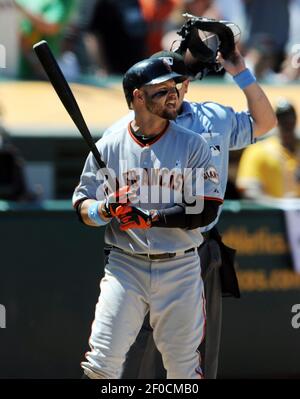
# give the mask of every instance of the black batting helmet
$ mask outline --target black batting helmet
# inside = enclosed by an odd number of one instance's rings
[[[123,88],[127,103],[129,108],[133,98],[133,91],[140,88],[145,85],[152,85],[164,82],[173,78],[176,82],[180,82],[188,78],[182,74],[177,72],[174,67],[174,62],[172,57],[159,57],[161,58],[146,59],[137,63],[130,68],[125,74],[123,80]]]
[[[180,54],[172,51],[168,51],[164,50],[158,52],[151,55],[150,59],[165,58],[163,57],[172,58],[173,62],[172,69],[176,72],[182,75],[187,76],[188,76],[189,73],[185,64],[183,56]]]

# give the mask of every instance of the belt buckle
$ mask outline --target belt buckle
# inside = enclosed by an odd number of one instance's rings
[[[163,259],[174,258],[174,257],[183,255],[190,252],[195,251],[195,248],[190,248],[190,249],[183,251],[181,251],[173,253],[155,254],[151,254],[147,253],[147,255],[148,259],[153,260],[158,260]]]
[[[164,253],[160,254],[147,254],[149,259],[154,260],[159,260],[172,258],[176,256],[176,253]]]
[[[151,260],[158,260],[163,259],[163,254],[148,254],[148,258]]]

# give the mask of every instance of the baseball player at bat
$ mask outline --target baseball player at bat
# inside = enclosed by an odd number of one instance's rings
[[[219,173],[222,199],[224,198],[228,175],[229,151],[243,148],[254,142],[256,138],[270,130],[277,123],[272,107],[263,91],[247,68],[242,57],[236,48],[233,37],[226,25],[216,21],[203,18],[192,18],[182,28],[183,40],[177,52],[163,52],[155,54],[154,58],[165,56],[173,58],[173,69],[177,72],[190,75],[189,79],[185,80],[179,90],[178,115],[175,120],[176,124],[192,130],[206,139],[210,147],[213,162]],[[214,221],[201,229],[205,239],[199,249],[199,254],[201,261],[201,272],[204,283],[206,302],[206,335],[200,347],[201,355],[203,359],[204,373],[205,378],[215,379],[217,374],[222,318],[222,295],[240,297],[238,284],[234,269],[234,250],[224,245],[218,232],[216,226],[222,207],[218,208],[218,216]],[[202,78],[211,70],[218,70],[222,67],[232,76],[235,82],[243,92],[246,98],[249,110],[245,112],[234,112],[233,108],[212,102],[197,103],[184,100],[191,79]],[[140,378],[149,379],[154,378],[161,379],[165,377],[165,372],[160,354],[155,347],[148,318],[147,317],[135,343],[129,351],[121,378]],[[129,114],[104,132],[104,136],[113,134],[123,126],[127,125],[133,115]],[[201,28],[211,32],[209,42],[202,41],[195,33],[195,29]]]
[[[202,379],[202,372],[198,348],[204,335],[205,315],[205,303],[202,278],[199,272],[200,262],[197,249],[204,240],[199,227],[208,225],[216,218],[219,206],[222,202],[217,174],[212,162],[211,152],[207,143],[203,137],[175,123],[178,107],[180,84],[188,78],[173,70],[172,58],[163,57],[144,60],[131,67],[124,76],[123,87],[128,106],[134,111],[128,123],[116,129],[115,134],[102,139],[96,145],[105,164],[118,177],[119,189],[104,198],[102,182],[98,180],[98,166],[92,154],[88,156],[78,185],[74,192],[73,203],[78,210],[84,223],[91,226],[106,226],[105,243],[109,250],[104,277],[101,281],[100,292],[89,342],[90,349],[81,365],[86,377],[94,379],[111,379],[120,378],[126,355],[135,340],[148,313],[155,343],[162,355],[168,378]]]

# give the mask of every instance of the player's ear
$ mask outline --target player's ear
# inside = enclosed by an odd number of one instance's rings
[[[190,80],[188,79],[183,82],[183,87],[184,93],[185,95],[188,91]]]
[[[135,89],[133,92],[133,100],[134,100],[139,103],[144,103],[144,95],[142,91],[138,89]]]

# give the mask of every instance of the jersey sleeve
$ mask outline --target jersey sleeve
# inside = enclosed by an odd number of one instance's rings
[[[75,189],[73,194],[72,201],[73,206],[76,208],[77,204],[85,199],[93,199],[102,200],[104,197],[103,190],[101,190],[102,185],[100,177],[98,173],[99,168],[93,155],[90,153],[87,158],[81,175],[79,183]]]
[[[220,185],[220,180],[218,170],[213,162],[210,148],[208,144],[202,136],[198,135],[196,137],[198,142],[193,142],[193,147],[192,154],[190,160],[190,168],[199,172],[198,177],[201,176],[203,184],[203,188],[199,191],[199,184],[200,180],[193,174],[193,190],[194,194],[202,196],[207,200],[215,200],[223,203],[222,193]],[[200,173],[200,169],[202,169],[202,174]]]
[[[200,120],[204,121],[204,126],[208,132],[221,132],[222,136],[226,142],[226,147],[229,146],[229,150],[236,150],[244,148],[255,142],[253,135],[253,119],[248,111],[236,112],[230,107],[213,102],[204,102],[197,105]]]
[[[231,125],[230,146],[230,150],[236,150],[241,149],[255,142],[255,140],[253,137],[253,121],[251,116],[249,112],[234,112],[230,107],[228,111],[230,113],[231,119]]]
[[[242,148],[246,147],[250,144],[252,144],[256,141],[253,137],[253,121],[251,116],[249,112],[235,112],[231,110],[232,114],[231,115],[231,128],[230,143],[229,150],[238,150]]]

